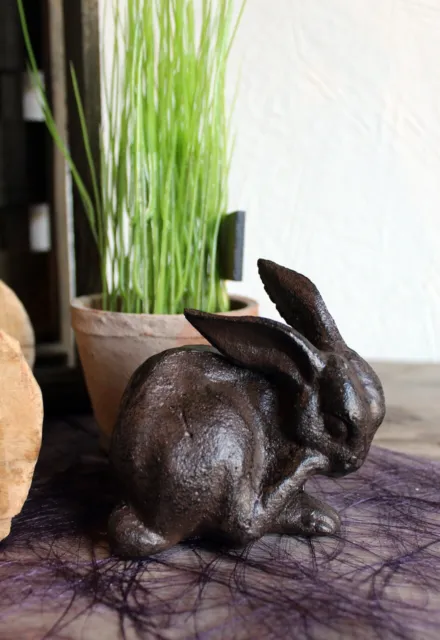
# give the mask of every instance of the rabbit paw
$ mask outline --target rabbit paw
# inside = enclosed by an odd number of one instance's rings
[[[337,533],[340,528],[340,519],[338,513],[330,506],[304,492],[298,496],[298,501],[294,504],[289,506],[280,516],[277,523],[276,533],[291,534],[309,536],[331,535]]]
[[[158,534],[150,530],[141,522],[132,508],[127,505],[120,505],[114,509],[110,516],[108,524],[108,530],[111,548],[114,553],[120,557],[136,558],[140,558],[155,554],[166,549],[174,544],[175,541],[170,542]]]

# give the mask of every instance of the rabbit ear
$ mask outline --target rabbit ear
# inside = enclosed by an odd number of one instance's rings
[[[269,297],[276,306],[277,310],[287,323],[294,328],[320,350],[329,351],[341,351],[347,348],[319,292],[313,283],[306,277],[294,271],[281,266],[271,261],[260,259],[258,263],[259,274]]]
[[[239,317],[210,314],[194,310],[185,310],[185,317],[216,349],[236,364],[262,372],[270,374],[286,374],[300,383],[305,379],[310,381],[324,366],[320,353],[306,339],[291,328],[275,321],[254,317],[243,316]]]

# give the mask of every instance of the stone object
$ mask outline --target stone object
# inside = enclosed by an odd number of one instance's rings
[[[0,540],[4,539],[10,532],[12,518],[20,512],[28,494],[41,444],[43,416],[43,405],[41,391],[23,354],[19,342],[0,329],[0,530]]]

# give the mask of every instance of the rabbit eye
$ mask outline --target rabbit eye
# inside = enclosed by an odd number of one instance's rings
[[[339,442],[346,442],[348,438],[349,434],[349,426],[344,420],[337,416],[332,415],[328,415],[326,421],[326,427],[333,439]]]

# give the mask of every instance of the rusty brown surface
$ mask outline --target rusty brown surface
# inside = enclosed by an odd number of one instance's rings
[[[313,535],[332,534],[340,528],[339,516],[333,508],[304,492],[304,483],[315,474],[341,477],[362,467],[373,438],[384,417],[385,403],[381,383],[369,364],[345,344],[318,290],[307,277],[269,261],[259,260],[259,272],[269,296],[290,326],[260,317],[234,317],[187,310],[184,316],[213,346],[170,349],[147,360],[133,375],[125,392],[112,440],[110,458],[124,488],[126,501],[114,509],[108,525],[114,550],[122,556],[140,557],[156,553],[192,536],[219,537],[231,545],[241,545],[269,533]]]

